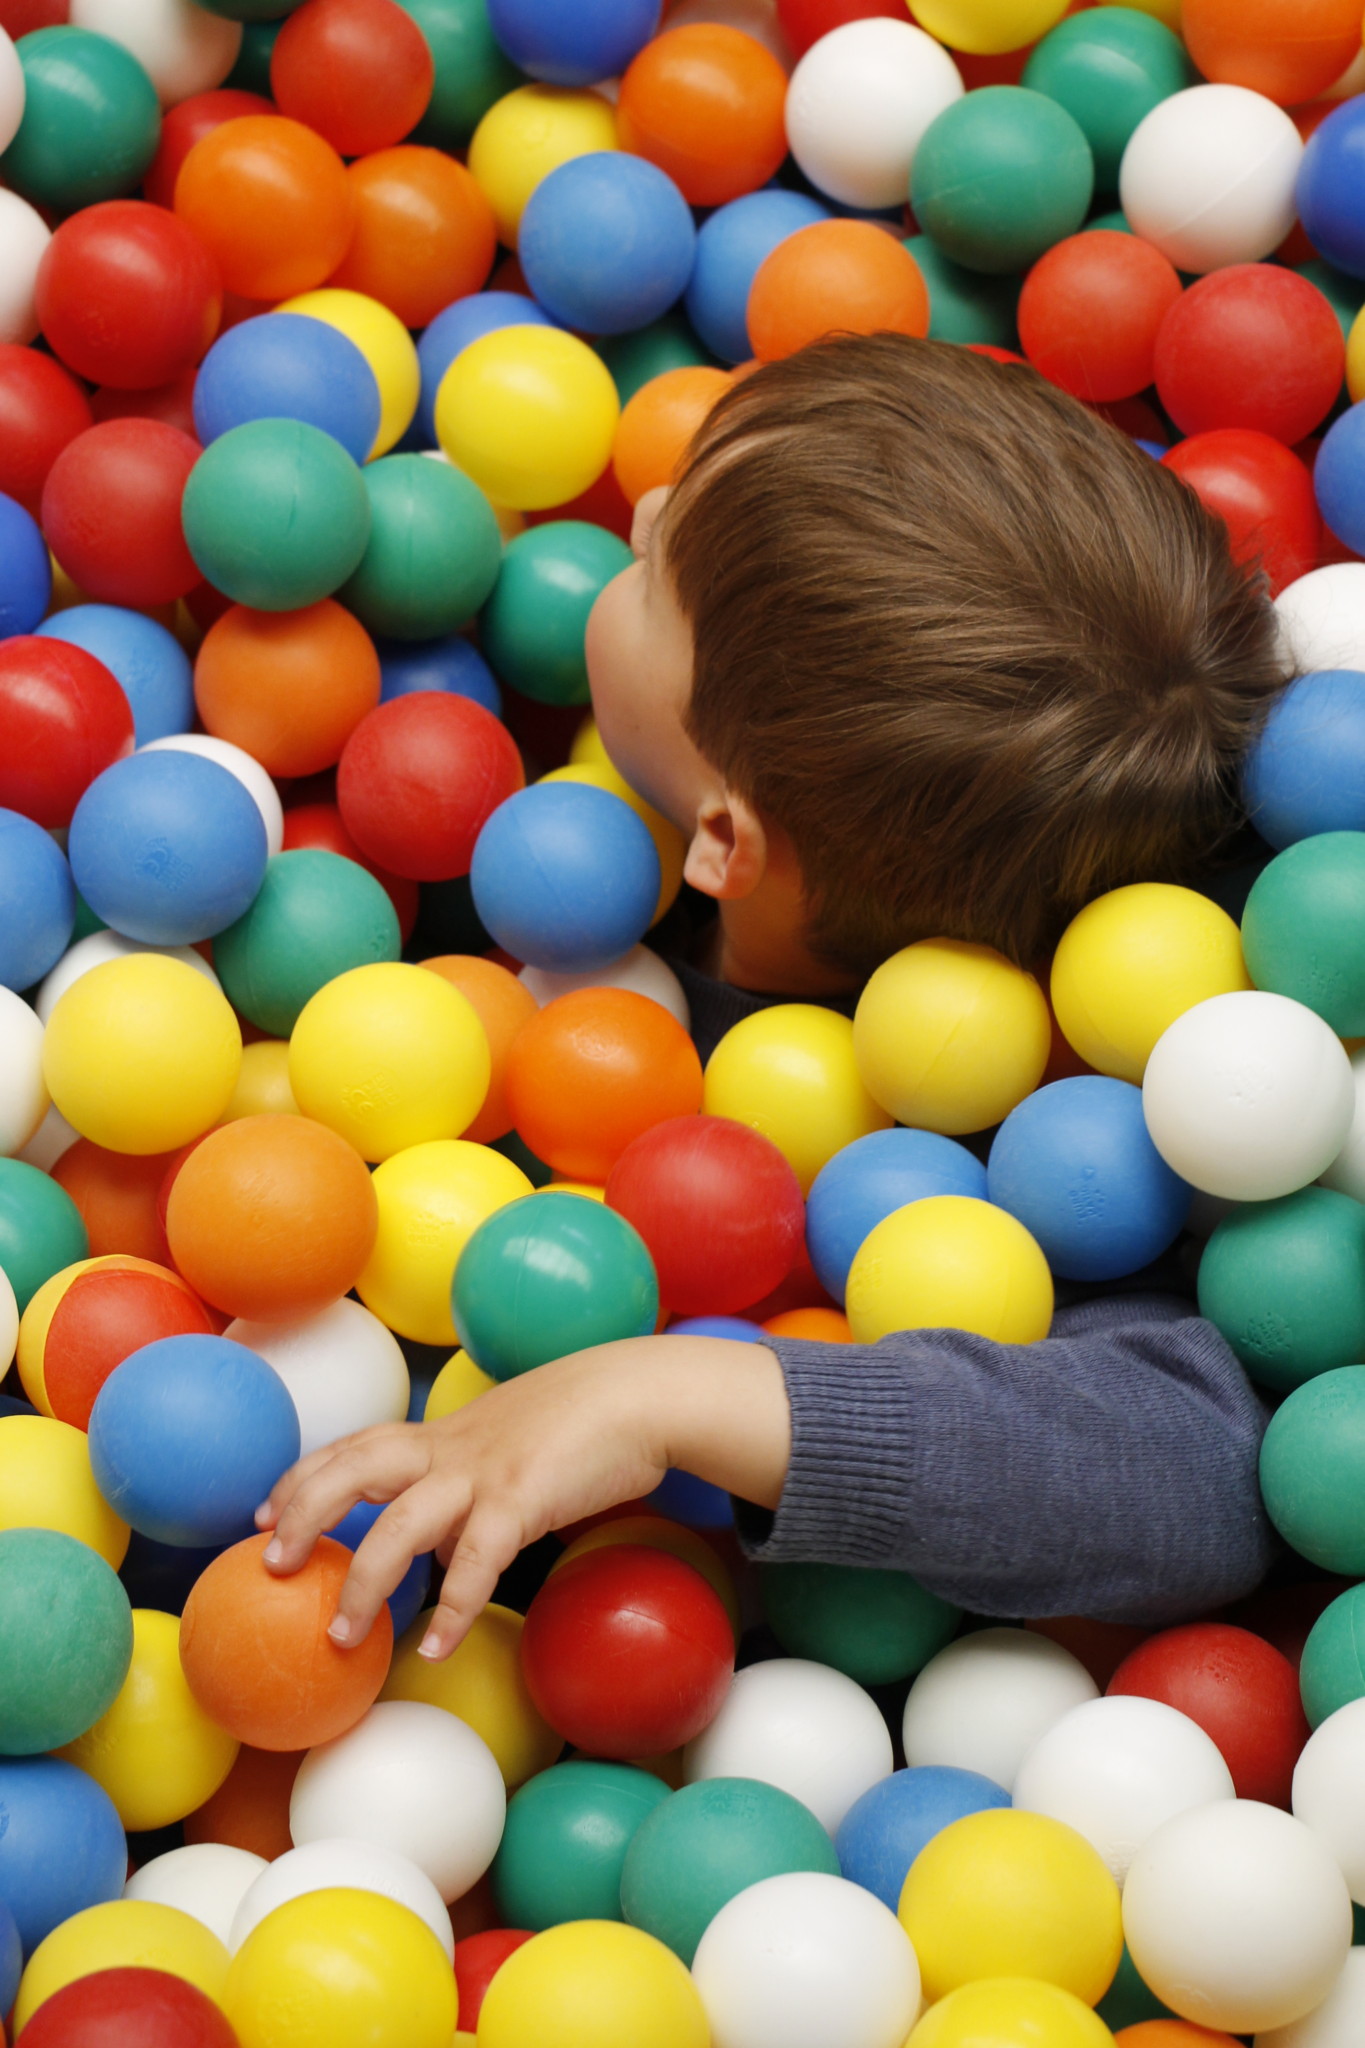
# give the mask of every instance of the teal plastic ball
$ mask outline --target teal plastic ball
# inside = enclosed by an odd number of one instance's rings
[[[372,633],[402,640],[428,640],[442,637],[464,626],[485,602],[498,579],[502,553],[501,533],[491,505],[473,481],[449,465],[418,454],[397,454],[372,462],[359,473],[369,502],[369,538],[359,566],[341,591],[341,599]]]
[[[1248,970],[1256,987],[1292,998],[1317,1012],[1342,1037],[1365,1035],[1365,832],[1339,831],[1301,839],[1278,854],[1258,877],[1247,899],[1242,924],[1242,944]]]
[[[682,312],[671,312],[635,331],[603,340],[597,349],[614,381],[622,408],[642,387],[656,377],[676,368],[711,365],[714,361]]]
[[[621,1920],[621,1874],[634,1832],[669,1795],[668,1785],[650,1773],[627,1764],[576,1760],[556,1765],[530,1779],[509,1801],[504,1833],[489,1875],[505,1925],[537,1932],[564,1922],[580,1920]]]
[[[265,612],[300,609],[330,595],[355,572],[364,554],[370,531],[369,501],[359,468],[335,439],[313,426],[297,420],[269,419],[248,422],[221,435],[202,453],[189,476],[182,502],[182,524],[191,556],[209,582],[236,602]]]
[[[24,116],[9,148],[0,157],[0,180],[31,201],[64,214],[134,191],[155,154],[160,134],[160,112],[156,91],[145,69],[129,51],[106,36],[65,24],[41,28],[19,38],[16,47],[25,82]]]
[[[929,1592],[907,1573],[820,1563],[780,1563],[760,1567],[762,1597],[768,1621],[784,1650],[790,1655],[829,1665],[865,1686],[893,1683],[917,1673],[957,1633],[962,1610]]]
[[[1339,1596],[1320,1614],[1305,1643],[1300,1663],[1300,1691],[1305,1714],[1314,1728],[1343,1706],[1365,1695],[1365,1585],[1355,1585]]]
[[[1096,187],[1103,192],[1116,191],[1120,161],[1130,136],[1143,118],[1161,101],[1199,81],[1179,37],[1150,14],[1123,6],[1102,6],[1064,19],[1037,44],[1022,74],[1021,84],[1056,101],[1078,122],[1094,154]]]
[[[481,650],[501,682],[540,702],[561,705],[587,704],[590,695],[584,648],[588,617],[601,590],[634,561],[630,548],[612,532],[584,521],[564,520],[544,523],[517,536],[508,546],[480,622]]]
[[[1365,1207],[1345,1195],[1311,1185],[1290,1195],[1241,1207],[1219,1224],[1205,1248],[1198,1275],[1198,1309],[1221,1331],[1254,1381],[1276,1393],[1287,1393],[1319,1374],[1365,1359]]]
[[[89,1256],[89,1242],[85,1222],[71,1197],[50,1175],[21,1160],[0,1157],[0,1267],[12,1283],[20,1315],[38,1288],[61,1269]]]
[[[128,1672],[133,1648],[131,1609],[126,1591],[110,1565],[92,1549],[63,1533],[41,1528],[16,1528],[0,1533],[0,1756],[34,1755],[59,1747],[84,1733],[110,1707]]]
[[[296,849],[271,857],[260,889],[249,909],[214,940],[214,965],[228,998],[239,1012],[272,1037],[287,1038],[304,1006],[327,982],[355,967],[399,960],[401,949],[399,922],[391,900],[382,885],[355,861],[322,849]]]
[[[911,199],[918,224],[947,256],[970,269],[997,275],[1023,270],[1057,242],[1078,231],[1087,216],[1094,188],[1094,164],[1089,144],[1077,120],[1053,99],[1018,86],[993,86],[972,91],[939,114],[922,137],[913,165]]]
[[[1365,1578],[1365,1365],[1350,1365],[1320,1375],[1292,1392],[1272,1417],[1260,1450],[1260,1483],[1266,1509],[1277,1530],[1295,1551],[1328,1571],[1352,1578]]]
[[[906,239],[904,245],[918,266],[929,293],[930,311],[929,339],[962,343],[981,343],[1018,350],[1017,312],[1020,284],[1018,277],[993,277],[964,267],[944,254],[927,234]]]
[[[424,115],[407,139],[408,143],[435,147],[451,153],[465,150],[482,115],[497,101],[527,81],[498,45],[489,22],[487,0],[399,0],[404,12],[417,22],[431,52],[435,74],[431,99]]]

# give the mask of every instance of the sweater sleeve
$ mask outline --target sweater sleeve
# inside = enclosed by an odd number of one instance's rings
[[[1008,1346],[950,1328],[893,1334],[871,1348],[769,1338],[783,1370],[792,1411],[792,1455],[782,1498],[774,1514],[737,1503],[738,1529],[748,1555],[760,1562],[813,1560],[907,1571],[935,1593],[969,1610],[1003,1619],[1078,1614],[1153,1626],[1199,1614],[1249,1593],[1266,1573],[1276,1545],[1258,1493],[1257,1466],[1266,1413],[1220,1332],[1176,1300],[1149,1296],[1094,1301],[1059,1312],[1047,1340]]]

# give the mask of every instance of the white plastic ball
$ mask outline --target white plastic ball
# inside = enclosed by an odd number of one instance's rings
[[[51,1102],[43,1076],[42,1055],[45,1026],[32,1008],[14,991],[0,986],[0,1155],[14,1155],[29,1142],[40,1126]]]
[[[1291,117],[1263,94],[1232,84],[1201,84],[1167,97],[1146,115],[1131,135],[1120,166],[1119,202],[1135,234],[1154,244],[1179,269],[1201,273],[1266,257],[1286,237],[1295,220],[1294,190],[1303,143]]]
[[[679,978],[659,955],[639,943],[617,961],[597,972],[562,973],[525,965],[518,976],[541,1007],[570,991],[590,987],[618,987],[649,997],[666,1009],[685,1030],[690,1030],[690,1008]]]
[[[1064,1822],[1091,1843],[1121,1886],[1135,1853],[1155,1830],[1181,1811],[1236,1796],[1232,1776],[1215,1743],[1193,1720],[1162,1702],[1132,1695],[1092,1699],[1062,1715],[1024,1757],[1014,1783],[1013,1806]]]
[[[419,1865],[447,1903],[461,1897],[485,1873],[499,1845],[505,1820],[506,1796],[502,1772],[488,1747],[467,1723],[438,1707],[408,1700],[378,1703],[349,1732],[310,1752],[301,1766],[291,1795],[290,1828],[296,1846],[342,1837],[378,1844]]]
[[[199,1921],[226,1945],[239,1904],[257,1879],[272,1867],[265,1858],[235,1846],[213,1843],[188,1845],[154,1858],[137,1870],[125,1885],[123,1897],[171,1906]]]
[[[26,93],[24,74],[12,40],[4,29],[0,27],[0,153],[7,149],[17,132],[23,116]]]
[[[1365,1202],[1365,1048],[1360,1048],[1350,1059],[1355,1099],[1353,1117],[1341,1149],[1319,1177],[1324,1186],[1346,1194],[1356,1200]]]
[[[282,804],[274,784],[264,767],[243,749],[215,736],[193,733],[169,735],[147,743],[137,751],[178,751],[194,753],[223,767],[236,776],[256,802],[266,828],[268,853],[272,856],[282,851],[284,826]]]
[[[182,962],[199,973],[216,988],[222,987],[213,968],[195,948],[187,946],[159,946],[126,937],[111,930],[103,929],[89,934],[70,947],[40,985],[35,1004],[38,1015],[46,1026],[60,997],[87,972],[109,961],[135,954],[156,953]]]
[[[1155,1832],[1133,1858],[1123,1895],[1124,1935],[1134,1963],[1150,1989],[1179,2016],[1204,2026],[1241,2034],[1285,2026],[1320,2005],[1334,1986],[1352,1942],[1352,1911],[1346,1884],[1328,1847],[1303,1824],[1277,1808],[1249,1800],[1221,1801],[1178,1815]]]
[[[1207,1193],[1239,1201],[1262,1201],[1294,1192],[1316,1179],[1339,1154],[1355,1114],[1355,1089],[1349,1058],[1336,1034],[1315,1012],[1287,997],[1264,991],[1239,991],[1208,998],[1170,1024],[1152,1051],[1143,1079],[1143,1106],[1148,1131],[1160,1154],[1178,1175]]]
[[[13,1287],[7,1274],[0,1267],[0,1380],[4,1376],[15,1356],[19,1323],[19,1315]]]
[[[365,1428],[406,1419],[412,1391],[405,1357],[393,1333],[362,1304],[349,1298],[341,1298],[315,1315],[282,1323],[235,1319],[224,1334],[265,1358],[284,1382],[299,1416],[302,1456]]]
[[[263,1867],[239,1901],[228,1930],[221,1938],[234,1955],[264,1918],[286,1902],[312,1892],[338,1887],[376,1893],[407,1907],[428,1926],[452,1962],[455,1942],[449,1912],[431,1879],[410,1859],[377,1843],[346,1838],[314,1840],[293,1849]]]
[[[33,1135],[15,1156],[45,1172],[50,1172],[55,1163],[79,1140],[80,1135],[52,1104]]]
[[[1010,1791],[1025,1755],[1064,1714],[1099,1695],[1094,1680],[1076,1658],[1051,1639],[1017,1628],[995,1627],[958,1638],[927,1663],[911,1687],[904,1710],[903,1743],[907,1766],[943,1765],[976,1771]]]
[[[1254,2048],[1360,2048],[1365,2041],[1365,1947],[1352,1947],[1334,1986],[1323,2003],[1302,2018],[1284,2027],[1257,2032]]]
[[[139,61],[151,79],[163,109],[220,85],[234,66],[242,43],[242,23],[209,12],[191,0],[71,0],[70,19],[72,25],[103,35],[123,46]]]
[[[1294,1770],[1292,1790],[1292,1812],[1332,1851],[1354,1900],[1365,1904],[1365,1698],[1358,1698],[1337,1710],[1318,1725],[1300,1754]]]
[[[854,1802],[892,1772],[894,1761],[890,1735],[874,1700],[853,1680],[830,1667],[805,1659],[768,1660],[737,1672],[718,1716],[683,1751],[683,1777],[688,1784],[711,1778],[749,1778],[777,1786],[808,1806],[832,1836]]]
[[[1310,572],[1289,585],[1275,601],[1282,649],[1286,662],[1303,673],[1336,669],[1365,670],[1365,563],[1335,563]]]
[[[732,1897],[707,1926],[696,1951],[691,1973],[711,2027],[714,2048],[901,2048],[920,2010],[920,1972],[914,1948],[895,1915],[875,1895],[842,1878],[822,1873],[794,1872],[766,1878]]]
[[[818,190],[845,204],[864,209],[883,209],[906,202],[914,158],[922,135],[935,118],[963,95],[965,84],[945,46],[911,23],[880,16],[848,22],[822,37],[803,55],[792,76],[786,107],[788,145],[799,167]]]
[[[35,298],[36,279],[41,260],[51,239],[51,232],[35,208],[15,193],[0,186],[0,343],[27,344],[37,336],[39,329]]]

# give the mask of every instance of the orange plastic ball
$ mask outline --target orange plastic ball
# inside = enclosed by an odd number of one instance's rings
[[[401,141],[416,126],[430,102],[434,80],[432,52],[416,21],[393,0],[308,0],[285,18],[271,52],[270,75],[272,95],[283,113],[308,125],[344,156],[357,157],[387,148]]]
[[[1160,2019],[1133,2024],[1118,2031],[1115,2037],[1115,2048],[1239,2048],[1235,2038],[1224,2031],[1205,2028],[1195,2023],[1179,2019]]]
[[[124,1253],[162,1265],[169,1264],[170,1255],[158,1209],[158,1197],[173,1154],[127,1155],[108,1150],[82,1138],[59,1157],[50,1174],[74,1202],[86,1226],[91,1256]]]
[[[204,1804],[184,1819],[185,1844],[215,1843],[240,1848],[272,1861],[293,1848],[289,1817],[292,1788],[306,1751],[268,1751],[242,1745],[226,1780]]]
[[[930,298],[918,266],[901,241],[866,222],[834,219],[815,223],[793,234],[766,258],[754,278],[748,303],[748,329],[756,357],[763,362],[781,359],[828,335],[892,331],[918,337],[928,335]]]
[[[847,1317],[837,1309],[817,1306],[785,1310],[766,1319],[762,1326],[767,1333],[777,1336],[840,1344],[852,1343],[851,1328]]]
[[[782,65],[759,41],[734,27],[706,23],[669,29],[642,48],[623,75],[617,111],[618,131],[622,148],[648,159],[667,172],[692,205],[714,207],[760,188],[775,174],[787,152],[784,111],[788,79]]]
[[[87,1430],[95,1398],[112,1371],[136,1350],[159,1339],[182,1334],[214,1334],[217,1325],[183,1278],[160,1264],[119,1254],[83,1261],[52,1276],[30,1300],[20,1325],[17,1363],[26,1392],[40,1412]]]
[[[670,1013],[647,997],[618,988],[596,987],[572,991],[552,1001],[517,1035],[508,1061],[506,1085],[517,1131],[535,1154],[565,1176],[602,1186],[620,1153],[636,1137],[666,1119],[697,1114],[702,1102],[702,1069],[691,1039]]]
[[[1361,9],[1357,0],[1184,0],[1180,30],[1195,64],[1207,80],[1247,87],[1287,107],[1311,100],[1335,84],[1361,49]]]
[[[205,730],[244,749],[274,777],[308,776],[336,763],[353,729],[380,702],[380,662],[372,639],[352,613],[330,598],[296,611],[265,612],[234,605],[208,630],[195,661],[195,700]]]
[[[327,280],[345,255],[354,220],[354,196],[340,155],[318,134],[298,121],[262,114],[227,122],[204,136],[188,153],[175,184],[175,211],[203,239],[216,259],[226,290],[251,300],[277,301],[313,289]]]
[[[506,1090],[506,1073],[513,1040],[538,1012],[537,1000],[516,976],[495,962],[477,956],[445,955],[419,962],[457,988],[472,1004],[487,1035],[491,1058],[491,1076],[483,1106],[462,1137],[475,1143],[488,1144],[511,1131],[514,1119]]]
[[[413,145],[379,151],[350,165],[347,173],[356,205],[355,226],[347,253],[329,283],[379,300],[409,328],[424,328],[444,307],[484,286],[496,254],[496,230],[491,207],[478,184],[462,164],[440,150]]]
[[[730,373],[705,366],[687,366],[663,372],[642,386],[624,407],[614,435],[612,469],[625,499],[633,506],[650,488],[674,482],[692,439],[720,397],[732,386]]]
[[[176,1266],[199,1295],[229,1315],[256,1320],[283,1320],[313,1314],[350,1291],[370,1256],[378,1228],[377,1202],[366,1165],[346,1141],[325,1126],[303,1116],[257,1114],[223,1125],[194,1147],[174,1178],[167,1205],[166,1228]]]
[[[350,1729],[376,1700],[389,1666],[394,1636],[386,1604],[370,1634],[359,1646],[342,1651],[327,1635],[352,1553],[334,1539],[322,1537],[304,1568],[288,1577],[272,1577],[260,1560],[270,1537],[260,1534],[229,1548],[207,1567],[191,1591],[181,1620],[180,1657],[190,1690],[204,1711],[229,1733],[256,1748],[279,1751],[312,1748]]]

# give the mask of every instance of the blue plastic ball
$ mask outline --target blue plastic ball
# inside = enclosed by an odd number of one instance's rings
[[[411,1625],[426,1603],[431,1581],[431,1553],[424,1553],[414,1558],[396,1588],[387,1597],[395,1638],[399,1636]],[[384,1511],[382,1506],[360,1501],[327,1533],[354,1553]]]
[[[829,217],[829,208],[806,194],[774,188],[747,194],[716,209],[699,228],[692,272],[684,303],[689,321],[704,345],[723,361],[736,364],[752,356],[746,316],[749,293],[757,270],[774,249],[798,230]]]
[[[48,1755],[0,1759],[0,1815],[6,1824],[0,1839],[0,1896],[16,1922],[26,1955],[58,1925],[86,1908],[120,1898],[127,1877],[128,1855],[126,1836],[112,1801],[95,1779],[71,1763]]]
[[[1058,1080],[1027,1097],[1006,1117],[992,1145],[988,1166],[988,1199],[1020,1220],[1038,1242],[1057,1276],[1084,1281],[1111,1280],[1135,1272],[1160,1255],[1184,1226],[1193,1191],[1160,1157],[1147,1131],[1140,1088],[1112,1077],[1088,1075]]]
[[[898,1770],[878,1783],[855,1802],[836,1831],[835,1847],[844,1879],[862,1886],[895,1912],[909,1867],[929,1841],[950,1824],[973,1813],[1010,1806],[1010,1793],[982,1774],[954,1767],[926,1766]]]
[[[194,943],[224,930],[249,908],[264,879],[268,855],[265,825],[254,800],[239,779],[217,763],[178,749],[130,755],[95,778],[80,800],[70,826],[68,851],[76,886],[95,912],[116,932],[157,945]]]
[[[1365,403],[1352,406],[1331,425],[1323,439],[1313,470],[1313,482],[1319,508],[1328,526],[1355,554],[1365,553]]]
[[[365,358],[353,342],[325,322],[298,314],[271,313],[237,324],[215,342],[202,362],[194,385],[193,410],[197,436],[204,447],[231,429],[262,418],[287,418],[304,422],[336,438],[357,463],[366,461],[380,427],[381,401],[377,379]]]
[[[734,1516],[731,1496],[723,1489],[683,1471],[671,1468],[648,1499],[651,1505],[666,1517],[698,1530],[733,1527]]]
[[[840,1150],[819,1173],[811,1187],[807,1209],[807,1242],[810,1258],[820,1282],[838,1301],[843,1299],[853,1258],[872,1229],[898,1208],[925,1197],[952,1195],[986,1199],[986,1169],[966,1147],[951,1139],[928,1131],[896,1128],[867,1135]]]
[[[502,691],[486,660],[470,642],[457,633],[442,638],[423,642],[375,641],[381,668],[381,702],[417,692],[445,692],[469,697],[499,718],[502,712]]]
[[[1275,702],[1243,769],[1243,795],[1251,820],[1261,837],[1278,850],[1319,833],[1365,829],[1365,674],[1351,669],[1311,672],[1293,681]]]
[[[552,315],[569,326],[601,336],[635,331],[660,317],[683,295],[691,274],[697,236],[690,208],[673,181],[654,164],[623,151],[601,151],[574,158],[549,173],[534,190],[523,212],[518,237],[519,259],[530,290]]]
[[[8,2012],[16,1996],[23,1966],[23,1949],[17,1923],[8,1904],[0,1897],[0,2011]]]
[[[97,1485],[116,1513],[138,1531],[165,1544],[200,1547],[233,1542],[253,1533],[254,1510],[300,1453],[298,1412],[281,1378],[257,1353],[224,1337],[180,1334],[145,1345],[118,1365],[99,1390],[89,1424],[89,1453]]]
[[[40,637],[51,637],[83,648],[110,669],[124,690],[133,714],[136,746],[189,731],[195,720],[192,663],[180,644],[163,625],[141,613],[118,606],[89,604],[70,608],[45,621],[37,630]]]
[[[617,76],[658,30],[663,0],[545,0],[488,0],[487,13],[495,38],[511,61],[532,78],[560,86],[582,86]]]
[[[660,887],[660,863],[649,832],[637,814],[617,796],[588,784],[547,782],[531,786],[508,799],[491,814],[476,843],[470,877],[475,912],[497,944],[526,964],[563,972],[592,972],[611,964],[638,943],[652,921]]]
[[[1365,278],[1365,98],[1357,96],[1343,102],[1313,133],[1304,151],[1296,182],[1295,207],[1305,232],[1317,253],[1332,265],[1354,277]]]
[[[71,940],[75,916],[75,889],[67,860],[49,833],[26,816],[0,808],[0,956],[0,985],[20,993],[42,979],[63,955]]]
[[[508,291],[483,291],[458,300],[436,315],[416,344],[421,381],[419,404],[413,424],[421,445],[435,449],[437,442],[433,413],[440,384],[455,357],[483,335],[511,326],[556,326],[550,315],[529,296]]]
[[[714,1315],[683,1318],[669,1324],[666,1334],[673,1336],[698,1336],[753,1343],[763,1342],[765,1334],[759,1324],[737,1316]]]
[[[0,493],[0,640],[33,632],[46,613],[51,596],[51,566],[47,548],[39,527],[27,510],[7,494]]]

